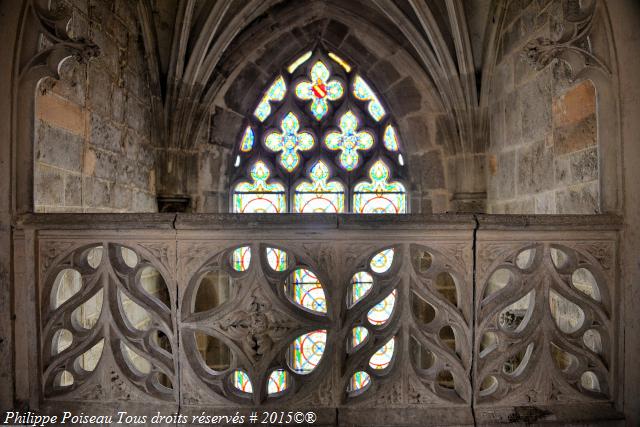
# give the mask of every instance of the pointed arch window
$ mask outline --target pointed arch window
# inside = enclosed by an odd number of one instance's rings
[[[235,151],[231,180],[231,203],[233,213],[304,213],[317,212],[340,213],[377,213],[398,214],[407,212],[406,173],[404,162],[402,141],[390,111],[383,106],[383,102],[374,88],[358,71],[336,53],[320,50],[305,52],[293,60],[279,75],[275,76],[260,98],[240,133]]]

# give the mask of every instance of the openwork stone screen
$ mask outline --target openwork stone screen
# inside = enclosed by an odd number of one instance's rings
[[[300,56],[277,76],[265,91],[243,129],[236,150],[232,186],[232,211],[239,213],[304,213],[315,212],[338,213],[405,213],[408,209],[405,183],[406,175],[399,134],[390,113],[372,87],[358,72],[333,52],[309,51]]]
[[[26,221],[18,235],[16,250],[28,255],[16,287],[18,305],[26,309],[16,314],[17,333],[39,330],[15,362],[32,374],[30,384],[17,383],[17,391],[48,412],[66,408],[115,408],[144,413],[154,410],[199,414],[203,409],[230,414],[243,407],[311,408],[319,414],[318,424],[351,423],[394,423],[394,407],[418,423],[428,420],[457,425],[551,416],[558,420],[599,412],[604,416],[612,413],[611,404],[617,392],[616,225],[610,217],[540,219],[526,228],[511,218],[406,216],[385,223],[384,217],[316,216],[293,221],[281,216],[240,217],[236,216],[101,216],[98,231],[93,220],[78,215],[57,224],[55,216],[48,215],[42,227],[37,216]]]

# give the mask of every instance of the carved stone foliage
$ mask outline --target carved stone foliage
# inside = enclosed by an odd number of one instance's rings
[[[66,241],[43,244],[40,258],[46,268],[42,276],[41,310],[42,338],[42,379],[45,398],[54,398],[99,400],[111,395],[119,399],[176,401],[177,393],[176,363],[173,355],[175,344],[175,330],[173,312],[174,299],[169,289],[175,289],[169,271],[141,246],[102,242],[72,247]],[[57,248],[63,248],[67,252],[56,257]],[[105,387],[104,381],[109,381],[110,387]]]
[[[613,332],[611,291],[613,278],[606,270],[615,263],[613,250],[598,242],[587,249],[585,242],[572,244],[534,243],[523,245],[512,243],[509,251],[506,243],[497,242],[482,244],[479,249],[480,273],[478,278],[477,327],[475,348],[476,368],[475,396],[478,402],[485,405],[497,403],[509,405],[554,403],[605,400],[611,397],[610,387],[613,380],[611,369]],[[596,253],[599,259],[589,254]]]
[[[536,70],[542,69],[556,59],[566,61],[571,67],[572,77],[575,78],[582,69],[588,66],[598,68],[610,76],[610,71],[606,64],[593,53],[590,46],[589,37],[596,19],[599,0],[593,0],[586,2],[581,2],[577,0],[562,0],[563,20],[557,23],[552,29],[550,37],[539,37],[526,44],[521,55],[523,60]]]

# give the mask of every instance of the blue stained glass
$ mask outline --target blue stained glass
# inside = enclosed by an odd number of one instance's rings
[[[309,310],[320,313],[327,313],[327,303],[322,285],[314,273],[306,269],[297,269],[291,274],[288,285],[286,289],[293,302]]]
[[[389,181],[390,170],[383,161],[377,160],[372,166],[369,172],[370,182],[363,181],[355,185],[353,198],[354,200],[354,212],[359,213],[397,214],[406,212],[406,192],[404,186],[399,182]]]
[[[277,394],[285,390],[288,386],[288,372],[282,369],[273,370],[268,379],[267,386],[267,393],[270,395]]]
[[[235,370],[232,375],[232,383],[234,387],[241,391],[245,393],[252,393],[252,385],[251,381],[249,377],[245,372],[240,370]]]
[[[234,189],[233,200],[233,212],[240,213],[277,213],[286,212],[286,201],[284,191],[284,186],[278,183],[267,183],[271,172],[265,163],[261,161],[258,161],[252,166],[250,174],[254,183],[245,182],[241,182],[236,185]]]
[[[387,322],[392,315],[395,303],[397,291],[394,289],[388,296],[377,304],[368,312],[367,317],[369,322],[373,325],[379,326]]]
[[[368,336],[368,331],[365,327],[359,326],[356,327],[352,329],[352,338],[350,344],[350,349],[354,349],[364,342]]]
[[[289,350],[289,366],[296,372],[300,374],[309,374],[317,367],[325,351],[327,335],[326,330],[318,330],[303,335],[295,339]]]
[[[371,380],[369,374],[363,371],[358,371],[352,376],[349,382],[347,389],[348,392],[353,392],[364,389],[370,384]]]
[[[311,80],[306,80],[297,84],[295,91],[296,95],[300,100],[311,101],[310,109],[312,113],[317,120],[321,120],[328,112],[328,101],[334,101],[342,97],[344,90],[342,84],[336,80],[329,80],[330,73],[324,62],[318,61],[313,66],[310,73]]]
[[[368,110],[371,115],[376,121],[380,121],[385,116],[386,112],[379,101],[378,98],[368,84],[357,74],[354,81],[354,96],[361,101],[369,101],[367,107]]]
[[[376,254],[372,259],[370,263],[371,269],[375,272],[380,274],[385,272],[391,267],[393,260],[395,250],[391,248],[382,251]]]
[[[379,369],[379,370],[387,368],[390,364],[393,358],[394,351],[395,345],[395,337],[390,339],[387,343],[378,349],[371,357],[369,363],[370,367],[374,369]]]
[[[344,187],[339,181],[329,181],[329,169],[323,161],[318,161],[311,169],[310,174],[311,182],[302,182],[296,188],[294,198],[294,212],[301,213],[317,212],[340,213],[344,211]]]
[[[373,285],[373,277],[369,273],[365,272],[357,272],[351,280],[351,284],[352,288],[350,301],[348,305],[350,307],[354,305],[360,301],[371,289]]]
[[[233,268],[237,271],[246,271],[249,267],[251,256],[251,251],[249,246],[246,246],[235,249],[233,252],[232,261]]]
[[[240,150],[244,152],[248,152],[252,149],[254,142],[254,133],[251,127],[247,126],[243,135]]]
[[[287,254],[286,252],[276,248],[266,248],[267,259],[268,263],[271,268],[276,271],[285,271],[287,267]]]
[[[369,132],[365,131],[357,132],[358,122],[357,118],[351,111],[347,111],[341,118],[339,124],[340,132],[329,132],[325,137],[324,142],[328,149],[335,150],[340,150],[340,163],[346,170],[351,171],[357,167],[360,161],[360,156],[357,150],[369,150],[374,144],[374,138]]]
[[[264,121],[271,113],[272,110],[271,106],[271,102],[278,102],[283,100],[286,93],[286,85],[282,76],[279,76],[269,88],[254,112],[254,114],[260,121]]]
[[[384,138],[383,137],[385,147],[390,151],[397,151],[399,148],[397,134],[394,127],[392,125],[388,125],[385,129]]]
[[[299,151],[307,151],[312,149],[314,145],[314,138],[309,132],[298,132],[300,125],[297,116],[290,111],[284,118],[281,123],[282,134],[272,130],[267,136],[265,140],[265,144],[270,151],[277,152],[281,152],[279,159],[282,166],[289,172],[293,171],[298,165],[300,161],[300,156]]]

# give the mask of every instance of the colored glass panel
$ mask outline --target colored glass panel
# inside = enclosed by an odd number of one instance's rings
[[[329,169],[323,161],[320,161],[311,168],[309,176],[312,182],[302,182],[296,188],[294,198],[294,212],[299,213],[321,212],[334,213],[340,213],[344,212],[344,187],[339,181],[328,181],[329,177]]]
[[[363,298],[371,289],[373,285],[373,277],[369,273],[365,272],[357,272],[353,277],[351,281],[352,289],[350,302],[349,307],[353,306]]]
[[[352,70],[349,64],[337,55],[329,51],[328,55],[331,59],[342,66],[348,74]]]
[[[369,322],[374,325],[381,325],[387,322],[392,315],[395,303],[397,291],[394,289],[389,295],[377,304],[368,312],[367,317]]]
[[[297,269],[291,274],[287,288],[288,293],[293,302],[309,310],[321,313],[327,313],[327,303],[322,285],[314,273],[306,269]]]
[[[340,163],[346,170],[351,171],[355,169],[360,162],[360,156],[357,150],[367,150],[374,146],[374,138],[369,132],[365,131],[358,132],[358,119],[351,111],[347,111],[341,118],[339,124],[340,132],[329,132],[325,137],[325,145],[332,150],[341,150],[339,157]]]
[[[252,384],[250,379],[248,375],[243,371],[237,370],[233,372],[232,379],[233,386],[239,390],[245,393],[252,393]]]
[[[394,249],[390,248],[382,251],[376,254],[372,259],[370,263],[371,269],[375,272],[380,274],[386,272],[391,266],[393,261],[394,253]]]
[[[368,101],[367,108],[370,114],[376,121],[380,121],[385,116],[386,112],[379,101],[378,98],[370,87],[361,77],[357,75],[354,80],[354,96],[361,101]]]
[[[253,182],[242,182],[236,185],[234,189],[233,200],[233,212],[240,213],[280,213],[286,211],[286,201],[285,197],[284,186],[278,183],[268,183],[267,181],[271,172],[265,163],[261,161],[257,161],[252,167],[250,172]]]
[[[249,246],[245,246],[235,249],[233,252],[232,258],[232,262],[233,268],[237,271],[246,271],[249,267],[251,256],[251,251]]]
[[[254,142],[254,133],[251,127],[247,126],[243,135],[241,143],[240,150],[244,152],[248,152],[252,149]]]
[[[370,376],[366,372],[362,371],[357,371],[351,378],[348,387],[347,391],[352,392],[365,389],[369,385],[371,381]]]
[[[394,127],[392,125],[388,125],[385,129],[383,141],[386,148],[390,151],[398,151],[399,147],[397,134]]]
[[[314,117],[319,121],[328,113],[328,101],[334,101],[342,97],[344,91],[342,83],[336,80],[330,80],[330,73],[324,62],[318,61],[311,67],[310,75],[311,81],[306,80],[302,81],[296,85],[295,93],[300,100],[311,101],[310,110]]]
[[[287,267],[287,253],[279,249],[273,248],[266,248],[267,259],[268,263],[271,268],[276,271],[285,271]]]
[[[273,370],[268,379],[267,387],[267,391],[269,395],[277,394],[285,390],[288,386],[288,374],[285,370],[281,369]]]
[[[327,335],[326,330],[318,330],[303,335],[297,338],[292,344],[289,351],[289,365],[294,371],[300,374],[308,374],[312,372],[320,362],[325,350]]]
[[[350,344],[350,349],[354,349],[359,346],[359,345],[365,341],[368,335],[368,331],[365,327],[359,326],[352,329],[352,338]]]
[[[383,369],[387,368],[390,364],[392,360],[394,352],[395,344],[395,337],[390,339],[387,343],[378,349],[371,357],[369,361],[369,366],[374,369]]]
[[[289,73],[293,73],[297,68],[308,60],[311,56],[312,55],[312,51],[308,51],[295,60],[293,63],[291,63],[287,69]]]
[[[361,182],[355,185],[354,190],[354,213],[362,213],[397,214],[406,212],[406,192],[404,186],[398,182],[389,182],[389,169],[384,162],[378,160],[372,166],[369,172],[370,182]]]
[[[264,95],[253,114],[261,121],[264,121],[272,112],[271,102],[278,102],[283,100],[286,93],[286,85],[282,76],[279,76],[272,84]]]
[[[283,119],[281,123],[282,134],[272,130],[267,136],[265,140],[265,144],[268,149],[274,152],[280,152],[279,160],[282,166],[289,172],[293,171],[298,165],[300,161],[300,151],[307,151],[312,149],[314,145],[314,138],[309,132],[298,132],[300,125],[297,116],[290,111]]]

